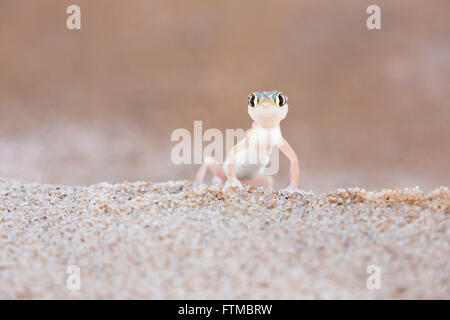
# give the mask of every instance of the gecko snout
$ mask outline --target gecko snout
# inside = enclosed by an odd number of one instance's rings
[[[264,104],[260,104],[260,109],[258,110],[265,112],[271,112],[273,110],[274,106],[272,103],[262,103]]]
[[[273,107],[273,103],[272,102],[267,100],[264,100],[260,102],[259,105],[262,109],[269,109],[272,105]]]

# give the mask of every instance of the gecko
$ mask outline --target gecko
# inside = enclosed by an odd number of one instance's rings
[[[213,180],[224,184],[224,190],[232,188],[243,189],[243,184],[261,185],[266,187],[271,191],[273,187],[273,178],[270,176],[262,175],[262,172],[269,162],[273,148],[278,147],[282,152],[290,161],[290,182],[289,186],[281,191],[291,193],[300,192],[299,187],[299,163],[298,158],[295,152],[281,134],[280,123],[287,116],[288,110],[288,97],[282,92],[276,90],[272,91],[259,91],[252,93],[248,97],[248,114],[253,121],[252,126],[245,137],[230,150],[225,161],[221,166],[213,157],[206,157],[195,177],[194,187],[202,186],[204,177],[208,169],[213,173]]]

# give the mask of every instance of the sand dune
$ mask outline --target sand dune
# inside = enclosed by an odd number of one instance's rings
[[[0,299],[25,298],[106,298],[142,298],[146,299],[169,298],[381,298],[450,298],[449,230],[450,190],[444,186],[426,195],[418,189],[387,190],[370,193],[360,189],[343,189],[320,195],[309,193],[303,195],[287,196],[274,192],[269,194],[254,188],[244,191],[222,192],[217,186],[193,192],[189,182],[183,181],[152,184],[144,182],[112,184],[103,183],[85,187],[30,184],[0,179]],[[67,268],[71,265],[80,266],[81,289],[71,291],[67,286]],[[379,266],[381,273],[380,289],[369,290],[367,285],[369,265]]]

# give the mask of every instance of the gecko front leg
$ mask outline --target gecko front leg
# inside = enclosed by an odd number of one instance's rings
[[[287,156],[290,161],[290,183],[288,187],[282,190],[282,192],[293,193],[302,193],[299,189],[298,187],[299,183],[299,164],[297,156],[295,152],[287,142],[284,138],[283,138],[280,146],[280,150]]]
[[[247,135],[246,137],[233,147],[230,151],[228,156],[227,173],[227,180],[224,186],[224,189],[227,190],[233,187],[237,188],[241,191],[243,188],[242,183],[238,180],[235,174],[235,158],[238,153],[244,151],[248,149],[250,145],[250,135]]]

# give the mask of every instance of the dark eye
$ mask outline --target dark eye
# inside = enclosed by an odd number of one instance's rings
[[[281,107],[285,105],[287,102],[288,98],[284,94],[280,92],[280,93],[277,94],[276,99],[276,104]]]
[[[257,95],[254,93],[253,93],[248,96],[248,105],[252,107],[256,107],[255,106],[257,103]]]

